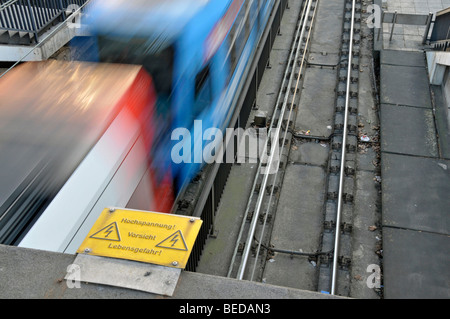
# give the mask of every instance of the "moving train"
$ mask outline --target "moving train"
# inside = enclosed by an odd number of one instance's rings
[[[252,0],[198,0],[152,1],[140,0],[134,1],[116,0],[111,3],[95,2],[87,18],[87,24],[97,40],[88,56],[92,61],[143,65],[153,78],[157,94],[156,109],[159,122],[157,144],[153,156],[159,170],[165,172],[169,165],[174,175],[178,192],[192,178],[203,164],[199,157],[198,150],[194,152],[194,144],[202,143],[204,147],[203,134],[208,128],[224,129],[228,123],[227,118],[233,110],[233,99],[236,95],[243,76],[243,71],[256,49],[258,41],[267,22],[274,1]],[[179,142],[179,136],[173,136],[172,132],[180,128],[188,129],[192,138],[185,141],[192,144],[181,149],[192,150],[187,159],[184,153],[182,164],[175,163],[172,151],[175,143]],[[193,129],[194,120],[202,120],[202,131]]]
[[[82,19],[87,36],[73,41],[73,45],[90,43],[89,49],[77,61],[67,62],[58,61],[28,62],[15,68],[0,79],[0,178],[3,182],[0,187],[0,243],[67,253],[75,252],[104,207],[121,207],[170,213],[176,197],[205,164],[204,159],[197,161],[195,143],[205,144],[203,134],[208,127],[225,130],[236,107],[238,96],[261,37],[277,0],[110,0],[91,2]],[[183,152],[188,150],[192,160],[173,161],[173,148],[178,143],[184,143]],[[192,138],[188,139],[172,134],[178,128],[186,128]],[[202,121],[202,131],[194,130],[196,120]]]

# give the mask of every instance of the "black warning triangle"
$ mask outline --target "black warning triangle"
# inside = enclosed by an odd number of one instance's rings
[[[107,240],[114,241],[121,241],[121,240],[118,228],[116,222],[114,222],[101,229],[89,237],[91,238]]]
[[[181,230],[179,230],[174,233],[156,245],[156,247],[172,249],[186,251],[188,250],[186,243],[182,234]]]

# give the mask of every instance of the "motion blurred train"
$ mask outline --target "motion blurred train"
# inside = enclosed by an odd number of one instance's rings
[[[104,207],[121,207],[170,213],[177,195],[204,165],[193,160],[176,164],[170,157],[175,142],[171,133],[177,128],[187,128],[193,137],[190,145],[194,159],[194,144],[203,137],[204,130],[212,127],[224,130],[230,121],[251,62],[277,0],[109,0],[91,2],[82,22],[88,35],[77,43],[91,43],[85,55],[75,62],[50,61],[25,63],[13,69],[0,79],[0,219],[0,243],[74,254]],[[201,120],[203,131],[194,133],[194,120]]]

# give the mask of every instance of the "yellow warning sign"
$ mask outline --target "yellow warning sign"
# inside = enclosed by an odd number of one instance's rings
[[[185,267],[203,221],[194,217],[124,209],[105,209],[99,217],[77,252],[86,254],[139,261],[177,268],[185,268]]]
[[[114,222],[101,229],[92,235],[89,238],[102,239],[114,241],[120,241],[120,236],[116,222]]]
[[[174,233],[165,239],[157,245],[155,246],[158,247],[187,251],[188,249],[182,233],[179,229],[178,231]]]

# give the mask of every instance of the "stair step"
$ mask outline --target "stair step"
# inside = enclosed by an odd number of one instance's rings
[[[19,31],[19,34],[20,38],[26,37],[27,38],[31,38],[30,33],[28,32]]]

